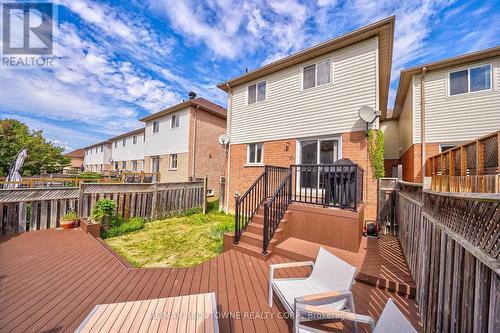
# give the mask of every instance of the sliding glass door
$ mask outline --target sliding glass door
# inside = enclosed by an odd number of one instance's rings
[[[339,139],[330,139],[313,139],[300,141],[299,146],[299,164],[301,164],[300,171],[300,177],[298,177],[297,187],[302,191],[311,191],[325,188],[324,177],[321,176],[325,169],[320,166],[323,165],[331,164],[339,159]]]

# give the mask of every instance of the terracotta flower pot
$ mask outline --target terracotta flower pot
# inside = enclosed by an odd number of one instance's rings
[[[60,226],[64,229],[71,229],[73,226],[75,221],[73,220],[64,220],[60,221]]]

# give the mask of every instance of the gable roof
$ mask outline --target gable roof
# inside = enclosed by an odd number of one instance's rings
[[[468,63],[481,60],[492,57],[499,56],[500,54],[500,45],[492,48],[470,53],[433,62],[426,64],[419,65],[414,67],[402,70],[400,74],[400,78],[396,97],[394,105],[393,113],[391,118],[398,119],[405,100],[406,99],[406,95],[414,74],[421,73],[424,66],[427,72],[465,64]],[[383,112],[382,119],[386,118],[386,113]]]
[[[219,84],[217,87],[227,92],[233,87],[240,85],[289,67],[309,60],[331,52],[336,50],[376,36],[379,38],[379,57],[378,55],[380,97],[379,104],[382,111],[386,111],[387,105],[390,79],[392,59],[394,30],[395,16],[392,16],[319,44],[266,65],[240,76]]]
[[[147,116],[140,119],[140,121],[146,122],[179,110],[190,106],[197,107],[200,109],[225,119],[227,118],[227,113],[226,109],[219,105],[212,102],[201,97],[197,97],[180,103],[158,112],[152,114]]]
[[[70,152],[66,154],[65,155],[65,156],[75,158],[84,158],[85,154],[85,148],[81,148]]]

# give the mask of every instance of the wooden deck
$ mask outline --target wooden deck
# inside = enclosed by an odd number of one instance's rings
[[[267,306],[267,277],[269,264],[290,261],[290,259],[277,255],[265,261],[234,251],[229,251],[209,261],[195,267],[174,269],[166,268],[136,269],[127,267],[95,239],[79,230],[59,230],[52,229],[25,233],[14,236],[0,238],[0,332],[38,332],[42,331],[61,332],[73,332],[97,304],[105,304],[212,292],[216,293],[218,310],[220,314],[219,324],[221,332],[291,332],[291,321],[283,318],[282,309],[275,304],[272,309]],[[361,283],[356,283],[353,289],[357,312],[378,318],[388,298],[391,297],[415,327],[421,331],[421,325],[417,307],[414,301],[403,296]],[[306,269],[294,268],[279,272],[278,277],[304,276],[309,273]],[[333,331],[344,332],[352,331],[348,323],[329,324]]]

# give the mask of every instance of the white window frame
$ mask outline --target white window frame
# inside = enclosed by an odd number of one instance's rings
[[[254,142],[256,143],[251,143],[247,144],[247,165],[264,165],[264,143],[262,142]],[[261,145],[261,161],[259,162],[250,162],[250,146],[252,145]],[[257,149],[255,149],[255,152],[257,152]],[[257,159],[257,156],[255,156],[255,159]]]
[[[481,93],[493,90],[493,72],[494,68],[492,63],[484,63],[467,67],[463,67],[458,69],[455,69],[448,71],[447,78],[447,97],[451,97],[462,96],[466,95],[471,94]],[[489,89],[485,89],[471,92],[470,89],[471,77],[470,73],[471,69],[480,68],[478,67],[490,66],[490,85]],[[451,74],[458,72],[467,70],[468,80],[467,92],[451,95]]]
[[[122,147],[125,147],[126,145],[126,138],[123,138],[122,141]]]
[[[267,80],[262,80],[251,84],[247,86],[246,93],[246,104],[249,105],[253,105],[264,102],[267,100],[267,89],[268,87]],[[258,101],[258,85],[262,83],[265,83],[265,88],[264,99],[260,101]],[[249,88],[255,85],[255,102],[253,103],[249,103]]]
[[[178,114],[173,114],[171,117],[170,123],[171,129],[179,128],[180,126],[180,118]]]
[[[214,189],[212,188],[210,189],[208,189],[207,192],[207,196],[214,196]]]
[[[126,161],[122,161],[122,169],[125,170],[126,170]]]
[[[169,169],[172,170],[177,170],[178,166],[178,154],[170,154]],[[175,157],[175,166],[173,165],[174,159],[174,155]]]
[[[159,124],[160,125],[159,121],[153,121],[152,126],[152,133],[154,134],[159,133],[160,129],[160,128]],[[155,123],[156,125],[156,132],[155,129]]]
[[[117,148],[118,142],[119,141],[115,141],[114,144],[114,148]]]
[[[132,163],[132,169],[133,171],[137,171],[138,167],[138,162],[137,160],[133,160]]]
[[[334,64],[333,57],[329,57],[321,59],[315,62],[308,63],[301,67],[300,84],[300,90],[303,91],[308,91],[315,88],[330,85],[332,85],[334,81]],[[318,64],[319,64],[326,61],[330,61],[330,82],[319,85],[318,84],[317,82],[318,78]],[[313,87],[305,88],[304,90],[304,72],[305,68],[311,66],[311,65],[315,65],[315,84]]]
[[[133,143],[134,145],[137,144],[138,139],[136,134],[135,136],[134,134],[133,139]]]
[[[103,147],[105,146],[101,145],[100,148],[101,148],[100,151],[103,152]]]

